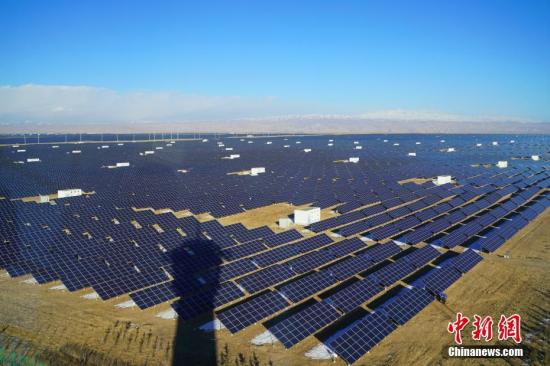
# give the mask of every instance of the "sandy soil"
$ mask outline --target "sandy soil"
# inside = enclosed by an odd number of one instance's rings
[[[127,300],[126,296],[106,301],[83,299],[79,296],[90,291],[71,293],[48,290],[53,284],[41,286],[22,283],[23,278],[12,279],[0,273],[0,344],[24,354],[35,355],[58,365],[86,364],[91,365],[171,365],[173,360],[173,349],[175,342],[202,360],[192,364],[212,364],[216,359],[218,364],[237,365],[330,365],[332,361],[312,361],[304,357],[304,353],[319,343],[314,337],[310,337],[290,350],[286,350],[279,344],[256,347],[248,342],[266,329],[260,324],[254,325],[233,336],[225,330],[214,333],[204,333],[196,329],[208,316],[188,325],[178,325],[178,321],[155,318],[158,312],[168,309],[167,303],[142,312],[136,308],[120,309],[113,306]],[[503,314],[520,313],[523,317],[525,345],[536,350],[532,355],[532,364],[548,364],[548,344],[550,309],[550,211],[547,211],[493,254],[483,255],[486,259],[447,290],[449,299],[445,305],[434,302],[404,326],[400,327],[360,360],[356,365],[433,365],[484,364],[488,365],[521,364],[517,359],[503,360],[451,360],[444,357],[444,350],[453,342],[446,330],[448,322],[453,320],[458,310],[471,317],[475,314],[490,315],[497,319]],[[250,211],[237,218],[221,220],[225,225],[237,220],[252,228],[273,222],[273,217],[290,213],[294,209],[289,205],[271,205],[269,214]],[[184,331],[187,336],[184,341],[175,337]],[[472,344],[466,332],[464,344]],[[344,365],[343,361],[338,359],[335,364]]]

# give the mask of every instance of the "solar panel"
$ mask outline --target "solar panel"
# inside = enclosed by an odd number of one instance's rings
[[[435,299],[424,289],[414,288],[411,290],[407,289],[404,293],[398,296],[389,304],[384,306],[384,310],[388,317],[400,324],[404,324],[418,313]]]
[[[326,270],[330,271],[334,277],[340,280],[344,280],[354,275],[364,271],[373,265],[374,263],[371,259],[366,256],[361,255],[361,256],[350,257],[343,260],[330,266],[326,267]]]
[[[198,293],[181,299],[172,304],[173,308],[182,320],[186,320],[191,319],[208,311],[231,302],[242,296],[243,292],[235,284],[228,282]]]
[[[302,238],[302,236],[297,230],[293,229],[284,232],[265,237],[262,241],[269,247],[274,247],[291,242],[292,241],[297,240]]]
[[[280,287],[279,291],[285,296],[293,302],[298,302],[312,295],[317,292],[330,286],[337,282],[337,279],[328,271],[323,271],[319,272],[314,272],[291,282]]]
[[[269,291],[252,299],[247,300],[227,310],[217,313],[217,317],[222,323],[231,333],[235,333],[283,309],[288,306],[287,301],[277,292]]]
[[[389,264],[374,272],[367,277],[374,282],[379,283],[385,286],[388,286],[399,280],[403,278],[414,271],[415,267],[409,262],[404,260],[399,260]]]
[[[250,258],[253,261],[261,267],[264,267],[294,256],[298,254],[298,250],[295,246],[289,245],[278,247],[271,250],[263,252]]]
[[[342,334],[329,343],[329,347],[349,364],[352,364],[365,354],[389,334],[396,329],[396,325],[390,321],[388,317],[380,313],[376,312],[367,315],[359,321],[355,323]]]
[[[218,283],[223,282],[236,277],[253,271],[258,268],[248,259],[241,259],[233,262],[211,268],[205,273],[203,273],[201,277],[208,283]]]
[[[330,296],[325,299],[326,300],[345,313],[351,312],[352,311],[372,297],[383,291],[383,287],[373,282],[367,278],[356,282]]]
[[[276,265],[253,273],[249,275],[237,279],[236,282],[243,287],[250,293],[255,293],[288,279],[295,275],[293,271],[286,265]]]
[[[483,258],[473,250],[467,250],[462,253],[446,262],[445,261],[445,266],[449,266],[454,268],[463,273],[467,272],[483,259]]]
[[[264,244],[260,241],[255,241],[248,243],[239,245],[227,248],[222,250],[222,256],[229,260],[233,260],[266,250],[267,249]]]
[[[428,245],[420,249],[415,250],[411,253],[406,255],[401,259],[408,261],[416,267],[420,267],[426,264],[432,260],[438,257],[440,254],[436,249]]]
[[[381,244],[370,247],[361,254],[361,255],[366,257],[374,262],[379,262],[383,260],[393,256],[401,252],[401,250],[399,246],[393,242]]]
[[[347,239],[334,244],[327,249],[332,253],[334,257],[341,257],[365,248],[365,243],[358,238],[350,238],[352,239]]]
[[[505,243],[505,239],[497,235],[496,235],[489,237],[480,239],[478,242],[480,249],[485,251],[488,252],[492,252],[496,250]]]
[[[308,272],[313,269],[323,265],[334,259],[333,255],[330,251],[322,250],[320,251],[315,251],[301,256],[295,259],[293,259],[287,262],[288,266],[295,272],[301,274]]]
[[[318,249],[332,243],[334,241],[330,237],[325,234],[319,234],[319,235],[309,238],[300,241],[293,244],[297,247],[299,252],[303,253],[317,249]]]
[[[330,305],[324,302],[319,302],[304,309],[296,313],[276,324],[268,328],[269,330],[287,349],[293,346],[310,335],[318,331],[327,325],[340,318],[340,314]]]
[[[452,284],[460,278],[461,274],[458,270],[453,267],[446,267],[437,269],[424,278],[424,288],[434,294],[438,295],[446,289]]]

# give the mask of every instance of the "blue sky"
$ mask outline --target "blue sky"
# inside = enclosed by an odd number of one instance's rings
[[[175,110],[162,118],[219,117],[225,114],[243,117],[296,113],[357,114],[388,110],[435,111],[453,114],[511,116],[550,122],[550,1],[278,1],[104,1],[41,1],[3,0],[0,4],[0,82],[4,97],[21,106],[17,109],[0,105],[0,114],[5,118],[40,118],[34,98],[44,100],[44,90],[51,101],[51,111],[74,111],[82,101],[124,100],[128,109],[140,95],[145,99],[161,99],[168,103],[198,103],[199,109]],[[30,97],[17,88],[28,83],[41,86],[40,93]],[[71,102],[72,89],[64,89],[64,101],[58,91],[59,86],[87,87],[85,95],[76,93]],[[146,118],[155,120],[158,106],[152,105]],[[235,96],[240,101],[232,108]]]

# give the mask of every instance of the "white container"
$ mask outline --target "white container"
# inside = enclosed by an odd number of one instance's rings
[[[278,224],[280,228],[289,228],[293,224],[291,219],[286,217],[287,218],[281,218],[278,220]]]
[[[306,226],[312,224],[321,220],[321,211],[319,207],[309,207],[311,208],[300,209],[294,210],[294,222],[299,225],[303,225]]]
[[[255,167],[250,169],[252,170],[250,171],[251,175],[256,175],[261,173],[265,173],[265,167]]]
[[[437,178],[434,183],[437,185],[442,185],[447,184],[452,182],[452,177],[449,175],[445,175],[441,176],[437,176]]]
[[[63,190],[58,190],[57,193],[58,198],[63,198],[81,196],[82,194],[82,190],[80,189],[65,189]]]
[[[39,201],[37,202],[42,203],[48,203],[50,200],[48,195],[39,195]]]

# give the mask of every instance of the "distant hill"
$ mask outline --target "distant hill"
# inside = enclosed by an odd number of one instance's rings
[[[268,133],[346,134],[351,133],[363,134],[376,133],[485,133],[525,134],[550,134],[550,123],[535,122],[501,121],[465,121],[410,120],[344,117],[274,117],[261,119],[246,119],[227,121],[197,121],[173,123],[150,123],[146,122],[132,123],[58,124],[46,124],[24,123],[12,124],[4,123],[0,125],[0,133],[61,133],[84,132],[92,133],[105,132],[121,133],[128,132],[219,132],[242,133]]]

